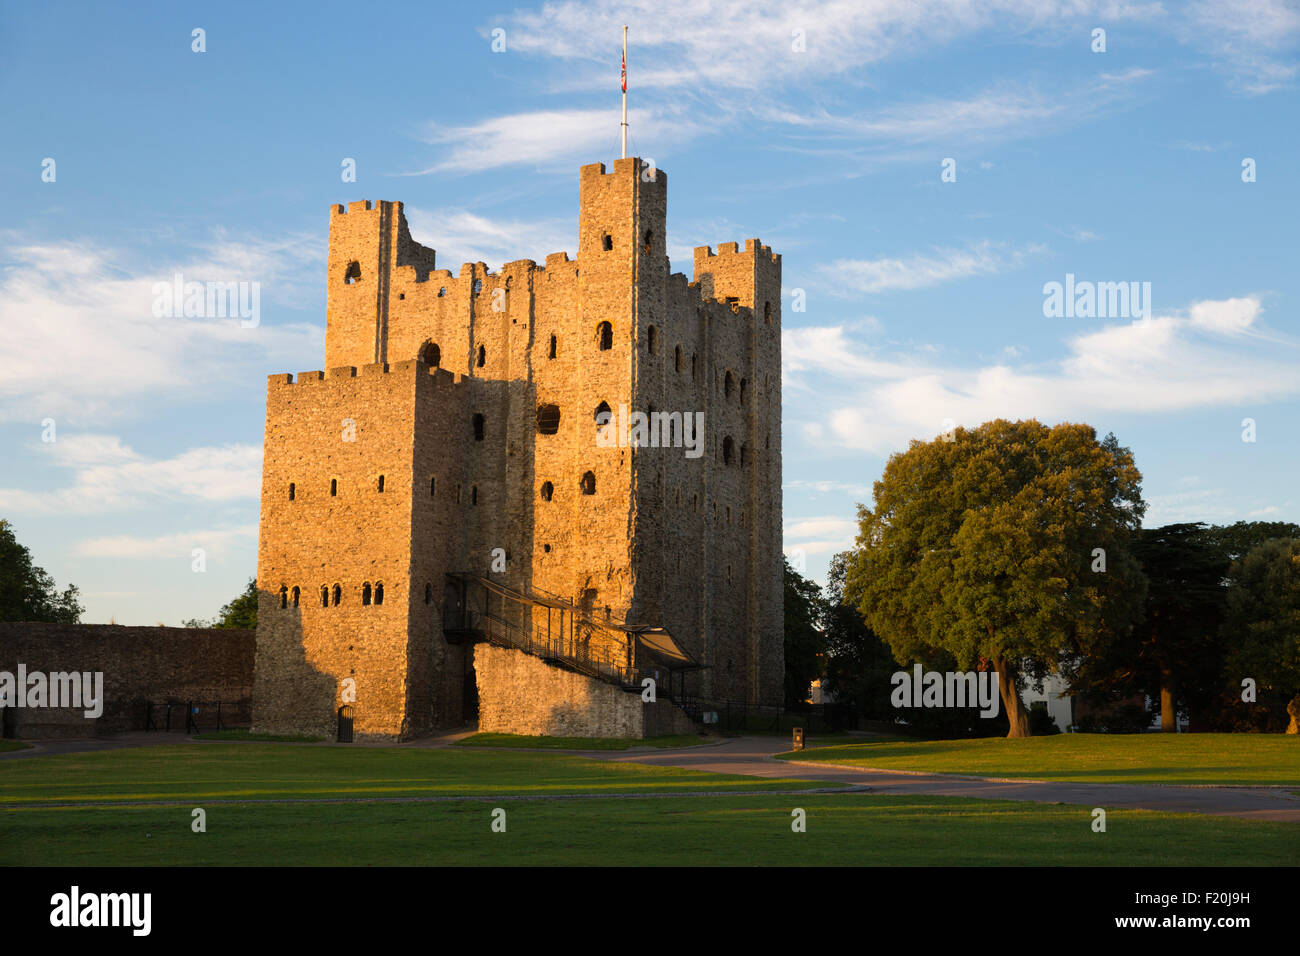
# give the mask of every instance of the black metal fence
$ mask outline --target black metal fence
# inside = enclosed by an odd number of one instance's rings
[[[146,731],[179,732],[189,734],[238,729],[248,729],[251,725],[251,701],[246,698],[234,701],[210,701],[170,699],[162,701],[141,701],[142,728]]]

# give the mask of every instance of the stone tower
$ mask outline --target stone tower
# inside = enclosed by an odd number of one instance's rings
[[[658,627],[699,666],[681,673],[676,695],[777,705],[783,685],[781,529],[780,258],[756,240],[695,249],[694,280],[670,272],[665,247],[667,175],[634,158],[580,169],[578,254],[512,262],[491,273],[484,263],[464,263],[457,275],[436,268],[435,252],[411,239],[400,203],[360,202],[331,209],[325,371],[271,376],[268,391],[258,577],[261,593],[254,702],[255,728],[333,735],[344,703],[362,736],[395,737],[462,723],[478,704],[486,730],[642,733],[667,724],[640,718],[640,696],[552,655],[526,652],[462,623],[469,580],[519,626],[553,634],[556,615],[571,634],[635,637],[640,627]],[[649,415],[648,430],[624,429],[637,411]]]

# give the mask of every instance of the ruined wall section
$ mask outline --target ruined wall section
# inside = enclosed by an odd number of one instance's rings
[[[411,239],[400,202],[360,201],[331,207],[327,272],[326,367],[359,366],[389,361],[389,332],[394,319],[393,310],[401,293],[393,288],[393,277],[401,270],[425,280],[435,267],[435,252]],[[412,356],[397,355],[398,360]]]
[[[408,713],[429,713],[428,702],[408,700],[408,630],[413,610],[410,584],[417,384],[427,386],[428,375],[413,362],[349,367],[271,377],[268,386],[258,569],[259,615],[253,729],[335,735],[342,680],[356,679],[355,732],[360,736],[398,736]],[[383,584],[383,604],[374,603],[374,588]],[[363,604],[363,589],[369,583],[372,603]],[[280,607],[280,588],[287,589],[287,607]],[[410,689],[417,697],[428,689]]]

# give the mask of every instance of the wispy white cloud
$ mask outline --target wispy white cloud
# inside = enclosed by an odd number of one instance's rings
[[[59,434],[56,441],[43,447],[53,465],[72,471],[72,480],[67,486],[34,491],[20,488],[0,488],[0,510],[13,514],[91,514],[152,506],[160,502],[187,499],[210,502],[256,499],[260,494],[261,448],[244,445],[193,448],[167,459],[151,459],[137,453],[114,436],[95,434]]]
[[[1249,95],[1260,95],[1293,86],[1300,69],[1297,59],[1297,48],[1300,44],[1300,8],[1291,0],[1198,0],[1186,6],[1186,20],[1181,29],[1181,35],[1188,44],[1208,51],[1216,68],[1227,75],[1235,89]]]
[[[240,318],[175,318],[154,316],[155,283],[170,283],[178,271],[186,281],[259,282],[263,306],[281,296],[293,298],[309,276],[317,281],[325,244],[300,240],[237,242],[222,236],[166,269],[133,269],[126,253],[82,242],[26,243],[9,234],[9,242],[0,252],[0,356],[0,420],[76,417],[84,421],[123,414],[134,400],[156,399],[164,395],[184,400],[230,382],[239,370],[275,368],[324,351],[319,327],[268,322],[265,308],[257,327],[242,328]]]
[[[936,364],[926,352],[889,350],[854,339],[838,327],[787,329],[783,332],[788,423],[811,442],[885,455],[906,446],[910,438],[929,440],[944,430],[944,420],[972,426],[993,418],[1037,418],[1045,421],[1086,420],[1100,412],[1156,414],[1199,408],[1273,402],[1300,395],[1300,379],[1294,373],[1297,345],[1260,327],[1261,303],[1257,296],[1198,302],[1179,313],[1108,326],[1067,339],[1065,356],[1052,364],[1007,363],[973,367]]]
[[[920,288],[975,276],[996,274],[1020,267],[1027,257],[1044,251],[1042,246],[1034,245],[1018,248],[989,240],[983,240],[960,248],[939,248],[928,254],[916,254],[902,258],[889,257],[877,259],[841,259],[822,266],[820,270],[825,288],[833,295],[858,295]]]
[[[568,109],[536,111],[493,117],[465,126],[430,125],[423,134],[424,141],[441,149],[440,159],[430,167],[414,171],[408,175],[477,171],[512,166],[534,166],[568,172],[576,162],[589,162],[592,156],[603,156],[618,147],[620,133],[617,109]],[[655,109],[630,109],[628,120],[639,141],[656,144],[657,150],[669,150],[703,129],[698,118],[665,106]]]
[[[243,550],[256,543],[258,528],[255,523],[232,528],[200,530],[149,537],[123,535],[92,538],[79,543],[75,550],[79,556],[93,558],[142,559],[191,558],[194,549],[203,549],[207,558],[219,559],[237,550]]]
[[[437,251],[439,266],[457,271],[460,263],[481,261],[492,267],[523,258],[543,263],[547,254],[564,251],[573,256],[577,253],[577,229],[572,219],[532,221],[495,219],[463,209],[424,210],[408,208],[406,213],[413,238]]]

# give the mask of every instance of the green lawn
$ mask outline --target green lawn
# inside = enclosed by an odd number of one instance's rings
[[[195,735],[195,739],[206,741],[233,740],[244,741],[279,742],[289,742],[306,743],[323,742],[325,738],[317,736],[269,734],[263,733],[255,734],[248,730],[225,730],[200,733]]]
[[[269,743],[166,745],[0,762],[0,865],[521,865],[554,864],[667,865],[1294,865],[1300,858],[1300,825],[1125,810],[1110,810],[1106,834],[1091,832],[1091,807],[917,796],[889,797],[866,794],[778,794],[765,791],[811,788],[815,783],[699,773],[541,752],[308,747]],[[365,797],[452,797],[440,802],[358,802]],[[200,806],[207,813],[207,833],[191,832],[191,811]],[[791,809],[807,811],[807,833],[791,832]],[[506,809],[506,833],[491,832],[492,810]],[[347,802],[278,803],[271,800],[333,798]],[[175,800],[176,806],[141,806],[143,800]],[[619,792],[661,795],[618,797]]]
[[[291,799],[298,798],[582,794],[811,788],[815,783],[696,773],[686,770],[601,761],[568,755],[486,750],[308,747],[291,744],[213,742],[58,755],[0,763],[0,810],[9,804],[141,800]]]
[[[0,753],[23,749],[28,749],[30,745],[21,741],[16,740],[0,739]]]
[[[696,734],[664,736],[640,739],[626,738],[603,738],[530,736],[496,733],[478,733],[457,742],[454,746],[542,749],[597,750],[625,750],[632,747],[677,748],[695,746],[708,741]]]
[[[1023,739],[989,738],[941,741],[902,740],[884,741],[873,740],[818,748],[780,755],[782,759],[815,761],[891,770],[907,770],[1060,781],[1191,784],[1269,784],[1292,785],[1300,783],[1300,736],[1252,734],[1167,734],[1109,735],[1071,734]]]

